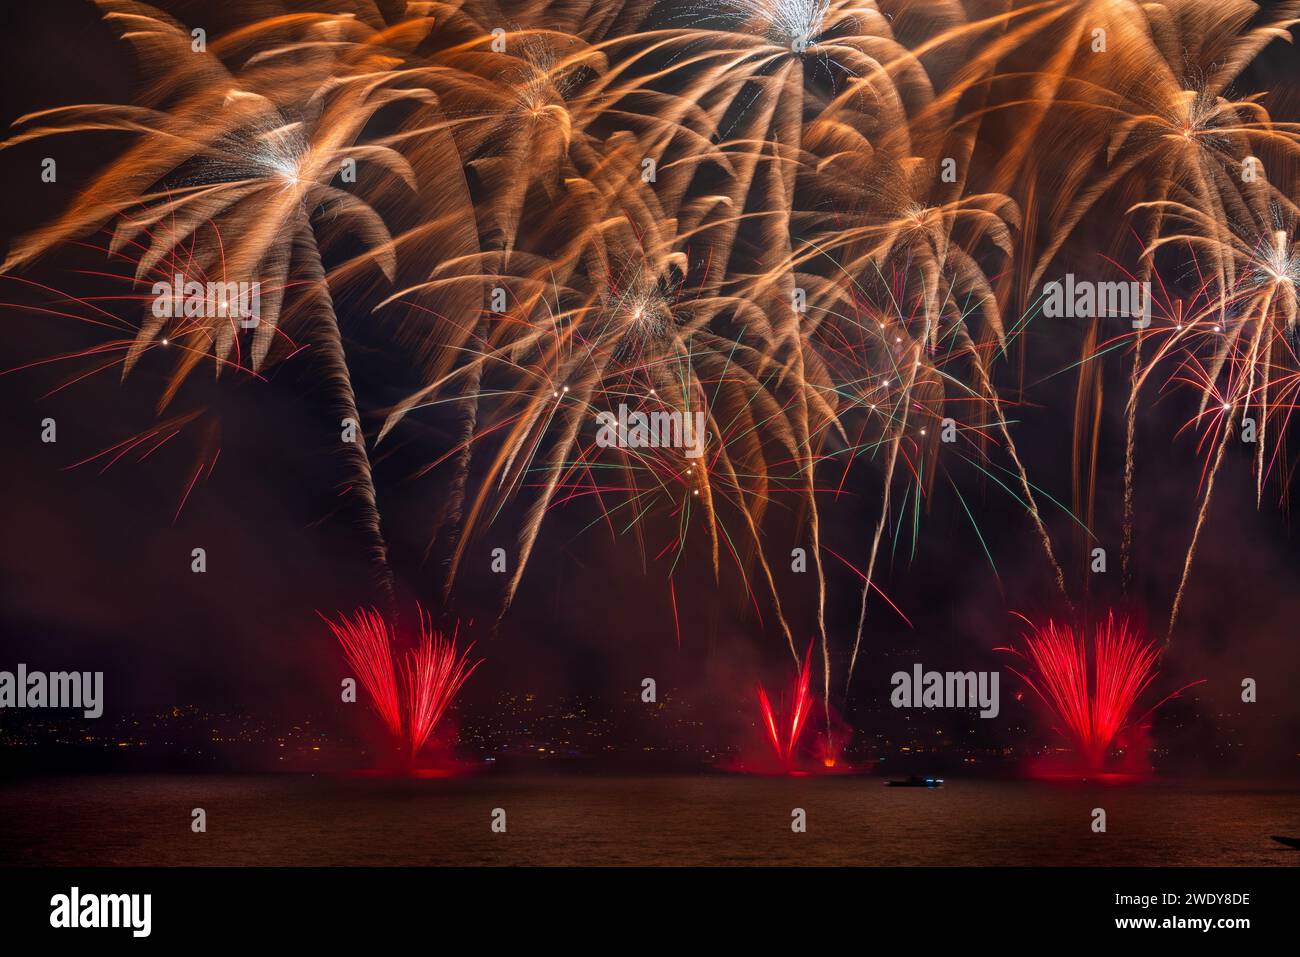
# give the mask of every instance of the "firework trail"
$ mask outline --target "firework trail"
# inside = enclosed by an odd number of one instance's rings
[[[354,616],[343,616],[336,622],[321,616],[342,647],[348,663],[370,696],[372,706],[394,739],[401,739],[403,727],[400,696],[392,656],[394,636],[384,618],[376,609],[358,611]]]
[[[455,632],[449,639],[433,630],[422,613],[419,646],[408,654],[404,676],[405,680],[408,722],[408,741],[412,758],[420,752],[462,686],[480,664],[481,660],[466,667],[468,656],[473,647],[472,643],[457,657]]]
[[[1268,189],[1252,203],[1250,212],[1232,220],[1225,229],[1199,209],[1174,200],[1155,203],[1174,228],[1149,246],[1149,254],[1169,245],[1186,246],[1195,251],[1209,250],[1215,261],[1231,262],[1231,280],[1226,287],[1212,276],[1200,306],[1169,333],[1135,380],[1135,392],[1167,356],[1180,359],[1176,377],[1197,387],[1201,404],[1191,424],[1210,423],[1206,435],[1218,435],[1211,460],[1203,474],[1203,490],[1182,572],[1172,604],[1165,641],[1168,646],[1176,624],[1198,544],[1227,447],[1236,426],[1246,427],[1252,406],[1258,413],[1253,466],[1257,507],[1261,503],[1264,480],[1272,459],[1268,447],[1269,423],[1275,420],[1280,435],[1293,410],[1300,383],[1300,364],[1295,351],[1297,316],[1300,311],[1300,248],[1295,239],[1299,209],[1274,189]]]
[[[1202,249],[1197,269],[1224,288],[1232,286],[1237,263],[1225,246],[1231,222],[1244,214],[1256,194],[1269,191],[1264,184],[1254,187],[1244,168],[1266,156],[1262,169],[1293,155],[1300,142],[1295,125],[1274,122],[1256,97],[1232,98],[1227,91],[1265,45],[1277,40],[1290,41],[1300,4],[1283,2],[1262,10],[1249,0],[1193,2],[1105,10],[1095,4],[1059,5],[1063,18],[1051,28],[1058,33],[1103,26],[1109,38],[1107,57],[1061,57],[1037,77],[1029,107],[1045,135],[1020,139],[1021,150],[1013,150],[993,186],[1011,193],[1038,191],[1058,197],[1041,224],[1045,240],[1039,252],[1025,254],[1021,298],[1023,304],[1088,214],[1110,197],[1118,201],[1117,217],[1143,211],[1129,225],[1144,247],[1153,248],[1167,229],[1164,202],[1182,195],[1204,213],[1210,246]],[[1139,394],[1149,368],[1143,357],[1144,330],[1134,335],[1125,418],[1121,557],[1125,587],[1130,582],[1134,505],[1134,465]],[[1044,159],[1031,154],[1026,145],[1045,141],[1069,142],[1069,156],[1049,148]],[[1085,422],[1084,404],[1101,398],[1099,375],[1092,394],[1080,388],[1075,422]],[[1155,273],[1155,257],[1143,255],[1134,281],[1150,281]],[[1116,244],[1123,241],[1124,231],[1114,232]]]
[[[806,727],[806,722],[813,703],[810,693],[810,664],[812,647],[811,643],[802,664],[797,668],[794,686],[788,713],[777,714],[764,687],[760,684],[757,691],[759,705],[765,731],[779,761],[787,768],[792,765],[800,738]]]
[[[320,615],[342,646],[347,661],[371,697],[373,706],[394,739],[404,743],[410,758],[415,758],[424,747],[458,692],[482,661],[467,663],[473,643],[458,655],[455,632],[450,638],[433,629],[430,617],[421,609],[417,609],[421,629],[416,648],[408,652],[400,668],[394,665],[395,631],[377,609],[359,610],[353,616],[341,615],[337,623]]]
[[[1023,637],[1023,648],[997,648],[1020,656],[1025,662],[1024,670],[1010,669],[1027,683],[1060,725],[1057,730],[1072,742],[1089,771],[1101,770],[1112,742],[1122,730],[1140,721],[1166,701],[1199,682],[1189,683],[1139,715],[1135,713],[1141,696],[1158,675],[1157,667],[1161,652],[1156,642],[1146,642],[1126,620],[1116,620],[1113,612],[1090,633],[1090,641],[1069,626],[1049,621],[1043,626],[1032,626]]]
[[[1200,508],[1198,509],[1191,539],[1183,564],[1179,581],[1171,606],[1170,615],[1166,630],[1165,647],[1169,646],[1176,625],[1200,536],[1208,512],[1216,478],[1224,456],[1231,430],[1225,422],[1221,427],[1223,435],[1219,442],[1207,478]]]
[[[147,5],[116,0],[100,0],[106,16],[138,50],[145,72],[158,79],[140,107],[91,104],[55,108],[19,118],[21,131],[0,145],[3,149],[50,137],[95,131],[118,131],[133,137],[133,144],[110,163],[58,219],[14,243],[0,271],[8,274],[58,246],[112,223],[111,254],[139,244],[136,282],[174,274],[266,286],[259,321],[246,326],[225,310],[205,310],[206,320],[176,322],[149,312],[121,365],[125,377],[147,351],[169,343],[179,360],[159,403],[163,408],[205,357],[212,357],[217,375],[229,363],[256,371],[297,349],[289,335],[298,327],[320,347],[325,378],[345,419],[359,423],[328,279],[321,263],[321,237],[344,229],[365,249],[346,265],[345,272],[370,267],[392,280],[397,269],[392,237],[377,211],[355,193],[330,184],[346,162],[364,161],[383,171],[392,189],[416,187],[410,163],[391,146],[363,141],[362,132],[380,110],[399,101],[423,102],[428,93],[402,88],[401,60],[385,43],[413,44],[432,21],[413,20],[405,34],[377,34],[352,18],[320,13],[258,21],[196,53],[184,26]],[[391,604],[392,584],[368,456],[362,442],[345,443],[350,487],[356,492],[379,587]],[[327,209],[328,222],[313,219]],[[253,330],[244,343],[241,326]]]
[[[419,474],[438,474],[427,554],[437,553],[436,593],[450,600],[467,556],[493,523],[517,523],[499,613],[512,607],[552,511],[567,504],[591,508],[591,527],[636,545],[643,567],[662,559],[672,596],[684,564],[702,552],[715,585],[732,573],[762,626],[769,609],[802,677],[794,632],[815,636],[829,721],[833,664],[822,508],[848,485],[853,467],[877,469],[881,508],[869,538],[845,693],[868,633],[866,611],[893,511],[912,507],[914,553],[922,508],[943,475],[983,541],[953,469],[968,466],[1021,502],[1059,590],[1068,588],[1042,509],[1053,497],[1033,481],[1017,445],[1001,363],[1018,360],[1022,391],[1032,353],[1022,334],[1035,313],[1036,286],[1096,224],[1142,249],[1135,279],[1194,267],[1200,299],[1174,327],[1134,335],[1124,442],[1123,566],[1129,578],[1140,389],[1158,366],[1198,388],[1214,444],[1169,628],[1175,624],[1235,413],[1262,412],[1254,469],[1257,503],[1278,456],[1295,394],[1295,184],[1284,173],[1300,149],[1300,127],[1272,119],[1259,97],[1229,92],[1265,45],[1290,36],[1300,1],[1188,0],[1158,4],[1047,2],[911,4],[868,0],[713,0],[692,4],[522,2],[394,5],[340,0],[328,12],[260,13],[195,53],[188,29],[168,14],[132,0],[100,0],[106,18],[139,52],[147,86],[134,105],[81,104],[22,116],[4,149],[67,134],[115,131],[127,139],[61,216],[10,246],[4,274],[104,229],[110,258],[130,263],[133,285],[170,277],[263,284],[262,323],[245,331],[227,317],[94,317],[130,333],[82,357],[131,369],[146,357],[171,363],[160,410],[203,363],[256,376],[304,349],[335,417],[359,424],[370,406],[348,363],[347,319],[364,315],[414,387],[386,407],[372,444],[362,432],[340,452],[377,585],[391,605],[392,576],[371,460],[377,442],[416,442],[423,415],[451,414],[450,447],[431,450]],[[589,424],[622,403],[641,411],[705,415],[708,450],[694,461],[674,449],[595,448]],[[1093,517],[1102,377],[1098,365],[1075,393],[1075,510],[1083,510],[1084,448],[1092,448],[1084,523]],[[793,527],[812,550],[816,607],[802,623],[772,571]],[[940,453],[937,422],[960,416],[961,451]],[[433,647],[406,670],[432,689],[441,664]],[[1083,340],[1083,362],[1098,363],[1110,349],[1094,325]],[[1242,182],[1241,165],[1252,157],[1278,179]],[[1108,56],[1090,55],[1089,30],[1108,32]]]
[[[917,177],[896,167],[885,171],[879,187],[867,191],[860,225],[818,245],[818,256],[843,247],[844,272],[851,276],[880,271],[883,263],[896,262],[898,278],[889,283],[886,314],[897,312],[896,321],[878,323],[885,367],[870,370],[869,378],[887,384],[899,381],[902,388],[871,396],[869,409],[887,408],[884,429],[888,439],[880,514],[872,538],[862,591],[857,628],[846,679],[851,682],[864,634],[868,595],[873,586],[880,541],[888,523],[894,478],[905,441],[914,443],[933,476],[937,447],[933,441],[920,441],[928,426],[944,418],[942,389],[955,380],[951,372],[938,369],[939,346],[961,352],[968,358],[975,381],[961,390],[964,395],[978,398],[997,424],[1006,451],[1014,465],[1024,502],[1062,596],[1069,594],[1025,468],[1019,456],[990,373],[992,346],[1005,351],[1006,337],[995,294],[982,267],[953,240],[954,231],[968,228],[988,237],[995,249],[1007,255],[1011,252],[1010,227],[1020,216],[1014,204],[1002,196],[977,195],[946,202],[934,201]],[[976,313],[984,319],[984,329],[971,333],[972,318]],[[923,424],[912,426],[919,415]]]

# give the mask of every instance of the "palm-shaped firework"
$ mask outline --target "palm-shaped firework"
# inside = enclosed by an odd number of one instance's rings
[[[430,510],[430,553],[438,548],[438,594],[445,603],[487,529],[509,522],[514,549],[499,608],[514,601],[551,510],[570,502],[592,506],[590,526],[634,543],[644,565],[663,560],[674,610],[677,573],[698,544],[715,586],[733,566],[757,619],[769,610],[797,666],[796,631],[820,643],[822,699],[829,710],[832,666],[853,670],[867,641],[867,596],[880,593],[886,533],[917,530],[942,476],[979,533],[957,469],[1003,488],[1021,502],[1059,592],[1069,590],[1044,509],[1052,496],[1031,481],[1008,409],[1038,377],[1023,333],[1036,311],[1037,283],[1096,229],[1142,249],[1136,278],[1158,277],[1165,257],[1198,269],[1200,301],[1149,350],[1133,336],[1122,548],[1129,565],[1134,420],[1141,383],[1167,358],[1202,388],[1203,411],[1263,409],[1272,450],[1289,407],[1294,326],[1294,184],[1285,174],[1300,136],[1231,86],[1263,46],[1288,32],[1300,2],[1258,10],[1247,0],[1179,0],[1167,3],[910,3],[903,0],[714,0],[684,5],[623,0],[512,3],[382,4],[359,0],[250,20],[197,51],[189,27],[140,2],[101,0],[107,16],[138,49],[151,84],[133,106],[80,105],[24,116],[8,147],[60,134],[111,130],[131,139],[60,217],[11,246],[5,271],[103,227],[142,287],[160,279],[258,282],[263,291],[260,323],[246,330],[226,315],[145,316],[127,340],[105,344],[127,372],[146,356],[175,363],[161,405],[208,359],[222,369],[264,370],[307,345],[340,420],[360,418],[339,317],[371,310],[374,342],[415,384],[385,407],[378,441],[405,442],[421,416],[451,415],[447,442],[417,454],[444,481]],[[859,554],[841,560],[861,576],[856,632],[842,657],[833,654],[821,510],[854,479],[882,480]],[[647,412],[705,415],[708,446],[698,461],[668,448],[597,448],[595,417],[625,404]],[[342,447],[383,592],[391,583],[366,444]],[[791,545],[810,549],[815,619],[801,624],[778,572]],[[1101,375],[1092,371],[1076,392],[1075,471],[1097,443]],[[1094,322],[1083,335],[1084,363],[1111,350]],[[1076,480],[1076,526],[1088,534],[1093,512]],[[1276,174],[1245,184],[1238,173],[1252,156]],[[1258,444],[1257,497],[1272,458]],[[1107,55],[1093,54],[1098,29],[1108,37]],[[939,442],[951,422],[959,441]]]
[[[261,311],[243,355],[241,323],[224,309],[205,309],[196,316],[161,316],[149,311],[121,360],[125,376],[146,351],[166,346],[179,355],[159,407],[168,404],[185,378],[210,357],[218,375],[227,364],[258,371],[273,359],[294,351],[299,336],[311,342],[340,420],[356,429],[359,417],[330,284],[321,256],[321,236],[345,230],[363,250],[339,269],[345,277],[371,263],[391,280],[397,268],[392,236],[372,206],[334,181],[364,163],[383,172],[369,181],[415,183],[411,165],[395,148],[364,139],[365,128],[382,108],[397,101],[427,98],[425,91],[401,88],[400,59],[384,47],[385,40],[412,42],[412,36],[381,36],[351,18],[320,14],[257,23],[204,51],[194,51],[190,33],[168,17],[141,4],[104,0],[107,16],[137,48],[147,72],[165,79],[136,107],[90,104],[52,109],[20,118],[21,128],[4,146],[57,135],[103,130],[130,134],[133,144],[103,170],[60,218],[14,244],[2,271],[15,270],[55,246],[110,223],[113,231],[109,252],[130,256],[138,283],[180,275],[185,281],[256,284],[263,289]],[[382,588],[391,594],[391,581],[364,438],[342,444]]]

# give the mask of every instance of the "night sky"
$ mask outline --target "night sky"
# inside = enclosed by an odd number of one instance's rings
[[[102,342],[104,330],[32,310],[56,300],[31,282],[85,297],[123,288],[88,273],[129,269],[84,246],[67,248],[13,277],[0,277],[0,406],[4,411],[4,533],[0,538],[0,666],[105,671],[108,713],[183,703],[289,718],[331,702],[344,664],[315,612],[347,611],[375,600],[363,544],[338,490],[345,477],[329,452],[335,433],[307,354],[274,368],[266,380],[199,374],[186,385],[174,411],[208,409],[144,463],[133,454],[102,471],[103,459],[70,467],[152,425],[165,365],[145,360],[124,383],[116,365],[96,373],[94,357],[31,365]],[[491,547],[510,544],[520,513],[508,508],[470,546],[450,607],[439,608],[438,556],[425,556],[440,491],[440,475],[415,476],[421,465],[450,447],[451,424],[432,411],[414,415],[373,451],[379,501],[403,607],[411,617],[417,600],[461,627],[487,661],[463,692],[468,702],[488,703],[504,690],[619,697],[651,675],[666,689],[732,711],[749,707],[755,678],[781,682],[791,671],[790,654],[763,600],[761,624],[732,563],[714,585],[702,541],[691,543],[676,581],[680,639],[678,646],[665,561],[643,563],[631,537],[611,537],[587,499],[551,511],[513,606],[495,628],[500,582],[487,572]],[[1009,494],[966,477],[962,492],[977,514],[996,573],[952,490],[941,481],[924,511],[914,552],[910,535],[882,542],[882,585],[913,627],[875,598],[846,714],[870,707],[873,722],[897,719],[877,710],[901,661],[958,670],[1004,668],[1006,658],[991,650],[1017,637],[1015,610],[1036,618],[1062,614],[1031,525]],[[1261,704],[1244,728],[1254,753],[1265,754],[1300,731],[1296,621],[1300,621],[1300,565],[1295,524],[1276,480],[1256,510],[1248,455],[1229,453],[1160,688],[1206,677],[1195,693],[1195,714],[1238,709],[1241,678],[1258,679]],[[1200,465],[1194,435],[1174,433],[1195,409],[1192,394],[1153,390],[1139,420],[1135,588],[1127,599],[1120,594],[1119,551],[1125,363],[1106,365],[1094,533],[1111,554],[1108,574],[1088,576],[1078,529],[1061,509],[1044,506],[1050,528],[1080,606],[1094,614],[1112,604],[1160,630],[1190,537]],[[63,102],[128,101],[137,82],[131,55],[86,2],[5,5],[0,80],[4,118]],[[1018,346],[1032,357],[1022,376],[1015,355],[997,370],[1021,452],[1035,485],[1069,507],[1073,404],[1082,323],[1036,321]],[[48,142],[0,151],[4,243],[52,216],[115,145],[112,136],[58,138],[59,181],[42,185],[37,172]],[[341,306],[347,353],[370,437],[389,408],[418,384],[414,372],[361,314]],[[880,468],[865,462],[852,470],[841,495],[821,502],[827,549],[864,562],[880,492]],[[767,533],[777,579],[799,643],[811,640],[816,578],[789,572],[788,550],[803,543],[793,520],[775,519]],[[1269,103],[1276,119],[1300,119],[1300,57],[1294,48],[1270,49],[1240,86],[1281,90]],[[827,555],[828,625],[840,674],[851,646],[859,600],[858,577]],[[222,449],[217,466],[176,513],[199,456],[214,443]],[[182,20],[220,22],[198,3],[170,5]],[[1082,230],[1101,244],[1116,228],[1099,215]],[[40,442],[40,421],[49,415],[58,422],[58,444]],[[190,549],[207,549],[208,573],[190,573]],[[661,546],[670,524],[647,534]]]

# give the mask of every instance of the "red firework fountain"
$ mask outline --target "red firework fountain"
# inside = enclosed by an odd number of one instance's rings
[[[1093,631],[1091,681],[1086,640],[1071,627],[1050,621],[1044,626],[1033,626],[1024,636],[1025,649],[999,648],[1021,656],[1027,663],[1026,672],[1011,669],[1036,693],[1061,725],[1060,729],[1074,744],[1088,771],[1100,771],[1111,745],[1123,731],[1141,721],[1162,704],[1201,681],[1187,685],[1162,699],[1135,720],[1131,717],[1141,695],[1156,678],[1160,652],[1155,642],[1144,641],[1127,620],[1117,621],[1112,613]]]
[[[421,611],[421,634],[418,648],[409,654],[405,674],[407,695],[408,735],[411,757],[415,756],[422,749],[453,699],[482,660],[466,668],[467,659],[472,643],[457,659],[456,652],[456,630],[449,639],[432,630]]]
[[[402,735],[400,701],[392,658],[393,636],[387,623],[375,609],[359,611],[352,619],[342,615],[338,623],[323,618],[342,647],[349,665],[371,698],[371,704],[393,737],[400,739]]]
[[[778,717],[763,686],[758,685],[758,698],[764,726],[778,759],[785,768],[792,767],[797,745],[806,726],[812,703],[812,697],[809,693],[811,644],[803,664],[797,672],[790,713]]]
[[[420,635],[417,647],[408,653],[400,669],[394,667],[392,648],[396,639],[393,629],[376,609],[358,611],[354,616],[341,615],[338,623],[322,617],[342,646],[347,661],[370,696],[372,705],[393,738],[403,744],[409,758],[413,760],[425,746],[458,692],[481,662],[466,663],[473,644],[457,657],[456,632],[449,638],[434,630],[423,609],[419,609]]]

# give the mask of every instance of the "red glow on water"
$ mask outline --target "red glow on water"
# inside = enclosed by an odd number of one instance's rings
[[[416,768],[411,770],[411,776],[420,779],[447,779],[462,776],[455,770],[450,768],[440,767],[431,767],[427,768]]]
[[[1160,651],[1155,642],[1145,640],[1127,620],[1116,620],[1112,612],[1091,634],[1091,642],[1068,625],[1059,625],[1051,621],[1031,628],[1023,637],[1024,649],[1002,648],[1022,657],[1026,663],[1024,672],[1011,668],[1041,700],[1059,725],[1057,730],[1070,740],[1087,770],[1098,773],[1118,736],[1150,714],[1156,707],[1200,681],[1185,686],[1137,716],[1136,711],[1140,698],[1157,676]]]
[[[346,776],[354,778],[385,780],[392,779],[442,780],[466,777],[473,773],[473,768],[469,765],[458,763],[452,763],[433,766],[426,766],[395,768],[391,767],[362,769],[349,772]]]
[[[1150,773],[1099,771],[1085,771],[1064,769],[1057,767],[1034,764],[1030,767],[1028,776],[1034,780],[1066,784],[1098,784],[1106,786],[1121,786],[1144,783],[1150,780]]]

